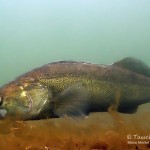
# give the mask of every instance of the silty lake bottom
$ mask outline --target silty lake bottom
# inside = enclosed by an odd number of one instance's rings
[[[3,150],[7,149],[16,150],[69,150],[146,150],[150,149],[150,118],[149,116],[150,112],[149,108],[150,104],[144,104],[139,107],[138,111],[134,114],[121,114],[110,108],[108,112],[92,113],[89,117],[85,118],[71,118],[67,117],[58,119],[52,119],[33,121],[19,121],[5,120],[1,120],[0,125],[0,148]]]

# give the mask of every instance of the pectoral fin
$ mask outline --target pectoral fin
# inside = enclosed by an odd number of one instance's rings
[[[54,114],[58,116],[58,117],[62,117],[66,115],[69,116],[84,116],[88,113],[89,107],[89,95],[87,89],[83,87],[81,83],[76,83],[76,84],[68,88],[64,91],[58,96],[56,98],[54,101]]]
[[[145,63],[138,59],[130,57],[126,57],[128,58],[125,58],[121,60],[114,63],[113,65],[119,67],[130,70],[131,71],[138,73],[142,75],[144,75],[150,77],[150,67],[145,64]]]

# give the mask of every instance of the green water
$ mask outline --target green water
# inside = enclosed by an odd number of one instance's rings
[[[108,64],[127,56],[132,56],[141,59],[150,65],[150,4],[150,0],[0,0],[0,86],[17,76],[31,69],[42,65],[49,62],[60,60],[73,60],[97,63]]]

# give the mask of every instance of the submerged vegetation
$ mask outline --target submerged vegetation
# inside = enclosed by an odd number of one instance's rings
[[[78,118],[73,119],[68,117],[59,119],[54,119],[34,121],[13,121],[9,119],[7,120],[2,120],[0,123],[0,147],[2,150],[9,149],[14,150],[18,149],[25,150],[129,150],[145,150],[150,149],[150,143],[145,144],[127,144],[128,140],[134,142],[138,139],[130,139],[132,140],[127,139],[127,135],[135,135],[137,134],[141,136],[147,136],[150,132],[150,123],[149,110],[146,111],[145,107],[143,105],[136,114],[122,114],[118,113],[113,109],[109,109],[109,113],[95,113],[91,114],[88,118],[83,119],[83,118],[78,119]],[[150,142],[150,139],[144,140]],[[139,141],[145,141],[141,140]]]

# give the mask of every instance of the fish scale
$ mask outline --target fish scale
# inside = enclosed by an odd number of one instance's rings
[[[62,61],[58,62],[50,63],[26,73],[20,76],[13,81],[5,85],[0,88],[0,117],[4,118],[8,116],[9,117],[17,117],[19,111],[19,119],[25,120],[34,119],[56,118],[60,117],[69,116],[86,116],[91,112],[104,111],[108,111],[109,106],[116,106],[116,110],[122,113],[135,113],[139,105],[150,102],[150,68],[145,64],[141,61],[134,58],[128,57],[109,65],[102,65],[80,62],[72,62]]]

